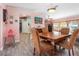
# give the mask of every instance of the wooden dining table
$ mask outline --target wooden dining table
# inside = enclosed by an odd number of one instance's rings
[[[46,40],[56,43],[54,42],[58,42],[64,40],[64,38],[66,38],[70,36],[72,34],[64,35],[60,34],[60,32],[53,31],[55,32],[51,33],[46,33],[48,34],[39,33],[39,36],[42,38],[46,38]]]
[[[45,38],[43,39],[51,42],[52,42],[54,47],[54,52],[56,52],[56,44],[54,43],[57,43],[58,41],[58,43],[64,40],[68,37],[72,35],[71,34],[65,35],[63,35],[59,32],[53,31],[52,33],[42,34],[44,33],[39,33],[40,38]]]

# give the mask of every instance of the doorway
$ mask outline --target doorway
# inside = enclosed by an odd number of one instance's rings
[[[19,26],[20,33],[29,33],[31,29],[32,20],[31,17],[20,17],[20,24],[19,22],[20,28]]]

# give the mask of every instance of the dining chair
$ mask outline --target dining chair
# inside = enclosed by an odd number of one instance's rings
[[[35,29],[40,33],[42,33],[42,29]]]
[[[33,28],[32,31],[32,39],[34,47],[34,51],[33,55],[42,55],[44,53],[48,53],[46,54],[52,55],[53,49],[53,45],[50,43],[38,40],[40,39],[38,32]]]
[[[69,28],[63,28],[60,30],[61,34],[69,34]]]
[[[42,33],[44,34],[48,34],[49,32],[47,27],[46,27],[42,29]]]
[[[68,49],[69,57],[71,55],[70,52],[72,49],[72,55],[74,55],[73,45],[74,47],[74,45],[79,32],[79,29],[78,29],[74,30],[74,31],[70,37],[71,38],[67,38],[69,39],[59,43],[59,46],[64,47],[62,48]]]
[[[60,30],[60,34],[63,35],[68,35],[69,33],[69,28],[63,28]],[[68,39],[66,38],[61,38],[64,39],[60,42],[62,42],[66,40]],[[61,49],[61,46],[59,46],[59,49]],[[59,42],[56,42],[57,45]],[[63,47],[63,49],[64,49],[64,48]]]
[[[49,32],[47,27],[46,27],[42,29],[42,34],[46,35],[52,32]],[[51,42],[47,40],[47,38],[41,37],[42,39],[40,40]]]

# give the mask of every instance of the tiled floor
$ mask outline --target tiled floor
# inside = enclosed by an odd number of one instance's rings
[[[15,47],[10,47],[6,49],[5,49],[2,51],[0,51],[0,56],[33,56],[33,49],[31,39],[29,39],[29,35],[27,34],[21,34],[20,38],[21,37],[19,44],[18,42]],[[60,56],[68,56],[67,50],[62,50],[58,51],[61,52],[56,55]],[[74,47],[76,57],[77,56],[79,56],[79,46],[77,45],[75,46]]]

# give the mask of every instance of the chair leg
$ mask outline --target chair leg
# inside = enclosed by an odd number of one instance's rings
[[[42,56],[41,52],[39,55],[40,56]]]
[[[34,56],[37,55],[35,49],[36,51],[35,47],[34,50],[33,54]],[[41,56],[41,53],[37,54],[40,56]]]
[[[70,56],[71,56],[70,52],[70,48],[68,51],[69,55]]]
[[[34,50],[33,55],[35,55],[35,47]]]
[[[74,57],[74,49],[72,47],[72,54]]]
[[[61,48],[61,46],[59,46],[59,51]]]

